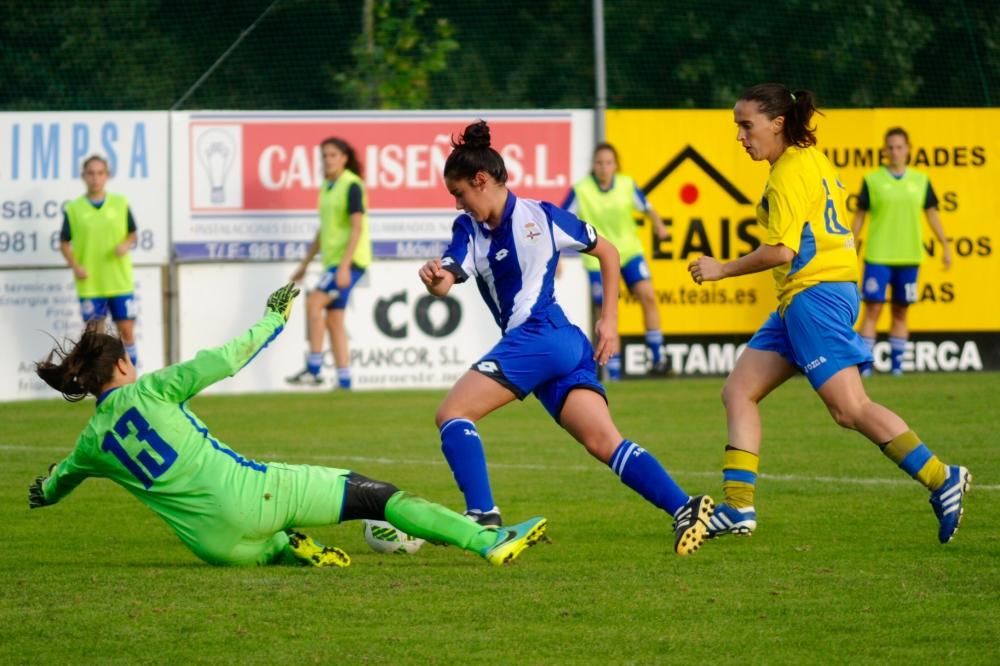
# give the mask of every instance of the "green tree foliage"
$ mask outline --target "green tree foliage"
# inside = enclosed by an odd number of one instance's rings
[[[795,0],[766,4],[732,0],[605,0],[608,94],[611,108],[725,108],[746,85],[771,80],[813,90],[825,107],[908,106],[993,106],[1000,97],[1000,0],[957,0],[945,3],[922,0]],[[184,103],[184,109],[541,108],[591,107],[595,100],[591,0],[501,3],[491,0],[369,0],[371,30],[365,31],[364,3],[357,0],[282,0]],[[104,4],[74,0],[0,0],[0,70],[4,73],[0,110],[169,109],[275,0],[110,0]]]
[[[446,69],[448,53],[458,48],[458,43],[452,38],[453,30],[447,19],[439,18],[426,27],[429,4],[426,0],[365,0],[362,33],[357,37],[351,51],[355,64],[345,71],[338,71],[337,67],[328,65],[334,80],[342,89],[342,98],[352,107],[387,109],[425,109],[430,96],[430,74]]]

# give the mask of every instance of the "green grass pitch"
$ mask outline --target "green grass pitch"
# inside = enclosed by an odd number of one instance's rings
[[[802,379],[780,388],[762,405],[765,433],[757,506],[761,523],[754,537],[713,540],[688,559],[671,554],[670,520],[638,498],[551,421],[532,397],[480,422],[497,498],[508,520],[546,514],[552,541],[527,551],[512,567],[494,568],[455,549],[426,546],[415,556],[381,556],[365,547],[359,522],[315,530],[319,538],[347,549],[354,563],[346,570],[213,568],[195,559],[154,514],[109,481],[88,480],[60,505],[29,512],[25,492],[36,474],[67,453],[94,405],[54,401],[0,405],[0,520],[6,537],[0,555],[0,663],[665,663],[996,663],[1000,641],[1000,374],[876,377],[868,383],[872,397],[897,410],[945,461],[966,464],[975,476],[963,524],[953,544],[940,546],[927,494],[859,435],[838,429]],[[191,403],[216,436],[247,457],[352,468],[459,509],[463,504],[440,452],[433,416],[441,391],[201,397]],[[625,382],[609,387],[613,413],[622,432],[656,454],[688,491],[721,494],[720,462],[726,433],[718,379]]]

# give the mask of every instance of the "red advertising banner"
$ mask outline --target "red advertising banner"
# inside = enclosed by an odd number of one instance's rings
[[[338,136],[353,145],[360,161],[372,212],[450,210],[454,204],[442,182],[443,167],[451,148],[451,136],[457,136],[472,119],[413,118],[382,121],[325,119],[321,121],[235,117],[189,122],[190,170],[190,209],[192,213],[236,214],[260,212],[310,213],[315,212],[317,193],[323,179],[319,145],[324,138]],[[504,156],[509,175],[508,185],[523,197],[561,202],[571,182],[572,117],[568,114],[535,118],[501,118],[489,120],[494,147]]]

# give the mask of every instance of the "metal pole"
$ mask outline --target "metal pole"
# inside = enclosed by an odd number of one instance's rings
[[[603,0],[593,0],[593,25],[595,64],[595,85],[594,128],[595,144],[605,140],[605,112],[607,108],[607,90],[605,56],[604,16],[603,7]]]

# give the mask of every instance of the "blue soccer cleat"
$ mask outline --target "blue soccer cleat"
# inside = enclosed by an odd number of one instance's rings
[[[931,493],[930,503],[939,522],[939,530],[938,537],[941,544],[950,542],[957,531],[964,512],[963,503],[964,496],[970,489],[972,477],[967,468],[959,466],[951,465],[948,469],[948,477],[942,486]]]
[[[547,527],[547,520],[542,517],[535,517],[521,523],[509,526],[497,528],[497,538],[494,544],[484,549],[480,554],[492,564],[496,566],[501,566],[514,560],[525,549],[534,545],[543,538]]]
[[[716,506],[715,510],[708,524],[707,538],[714,538],[726,534],[732,534],[742,536],[750,536],[757,526],[756,513],[754,507],[737,508],[725,503]]]

